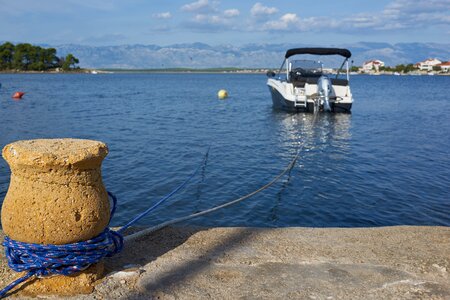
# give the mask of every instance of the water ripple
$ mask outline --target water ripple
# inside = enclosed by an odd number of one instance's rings
[[[203,218],[192,220],[191,224],[214,226],[286,226],[343,227],[399,225],[404,224],[450,226],[449,166],[450,162],[450,122],[447,115],[450,107],[445,88],[450,78],[438,76],[410,77],[359,76],[352,79],[352,88],[356,100],[352,114],[325,114],[315,117],[310,114],[292,114],[273,110],[263,75],[213,74],[157,74],[53,75],[0,74],[0,104],[1,146],[16,140],[49,137],[76,137],[102,140],[108,144],[110,152],[103,165],[104,184],[119,197],[119,209],[112,225],[122,224],[178,186],[202,161],[206,149],[211,146],[207,164],[199,175],[179,194],[141,223],[154,224],[215,206],[247,194],[265,184],[285,168],[300,147],[300,157],[291,172],[271,188],[235,206]],[[0,159],[0,199],[4,198],[9,182],[9,167]],[[28,92],[22,101],[12,101],[9,96],[18,89]],[[226,87],[231,97],[224,101],[216,100],[216,92]]]

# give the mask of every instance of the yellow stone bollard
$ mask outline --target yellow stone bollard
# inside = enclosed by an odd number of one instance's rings
[[[39,139],[35,140],[18,141],[3,147],[2,155],[11,168],[11,178],[9,188],[2,205],[1,218],[3,230],[10,238],[22,242],[44,244],[67,244],[91,239],[101,233],[108,224],[110,216],[110,207],[107,193],[102,183],[101,170],[101,163],[108,153],[107,147],[104,143],[90,140],[72,139]],[[31,295],[47,294],[70,295],[93,292],[95,280],[100,279],[103,274],[103,262],[90,267],[81,273],[69,276],[57,276],[39,279],[33,281],[24,287],[23,292]]]

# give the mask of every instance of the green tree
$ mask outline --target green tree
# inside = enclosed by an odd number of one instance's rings
[[[42,54],[41,60],[43,64],[44,64],[46,69],[53,68],[57,67],[58,65],[59,60],[57,56],[56,55],[56,49],[54,48],[46,48],[48,49],[43,49]]]
[[[0,45],[0,70],[10,70],[14,69],[19,70],[32,70],[43,71],[58,67],[62,67],[64,63],[67,68],[69,69],[80,61],[70,54],[68,57],[64,58],[60,61],[56,54],[56,49],[52,48],[44,48],[25,43],[15,45],[9,42]]]
[[[441,66],[433,66],[433,71],[442,71],[442,70]]]
[[[13,58],[14,48],[15,48],[13,44],[9,42],[5,42],[4,44],[0,45],[0,70],[7,70],[12,68],[12,64]]]
[[[415,69],[413,64],[407,64],[405,67],[405,68],[404,72],[407,73],[414,71]]]
[[[30,44],[17,44],[15,47],[13,57],[12,66],[14,69],[21,70],[27,70],[30,62],[29,60],[29,56]]]
[[[74,65],[79,63],[79,60],[71,54],[68,54],[64,59],[62,63],[62,69],[65,71],[69,71],[73,65],[74,68],[76,66]]]
[[[403,73],[405,69],[405,66],[402,64],[398,64],[400,65],[396,65],[396,68],[395,66],[394,71],[399,73]]]
[[[359,67],[355,66],[352,66],[350,70],[352,72],[358,72],[359,71]]]

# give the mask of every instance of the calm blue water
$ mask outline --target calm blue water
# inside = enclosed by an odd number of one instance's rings
[[[202,162],[206,149],[212,145],[205,167],[184,190],[139,224],[155,224],[214,206],[247,194],[267,183],[286,167],[299,145],[303,147],[298,161],[291,173],[271,188],[235,206],[189,222],[190,224],[214,226],[288,226],[349,227],[409,224],[450,226],[450,120],[449,77],[433,76],[355,76],[351,81],[355,101],[352,114],[320,115],[314,122],[312,114],[290,114],[273,110],[265,75],[223,74],[104,74],[100,75],[0,74],[0,146],[19,139],[70,137],[102,140],[109,145],[110,153],[102,165],[105,187],[117,195],[120,202],[113,224],[120,225],[176,187]],[[9,182],[9,169],[5,161],[0,160],[0,201],[4,198]],[[225,101],[216,100],[217,90],[226,88],[231,96]],[[17,89],[28,92],[22,101],[12,101],[11,96]]]

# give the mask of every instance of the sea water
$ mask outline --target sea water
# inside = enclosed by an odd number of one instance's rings
[[[151,225],[212,207],[248,194],[269,182],[286,167],[300,148],[299,158],[291,171],[270,188],[240,203],[206,216],[190,220],[189,224],[212,226],[247,226],[282,227],[286,226],[349,227],[403,225],[450,225],[450,100],[448,96],[449,76],[353,76],[350,81],[354,97],[353,114],[295,114],[274,110],[264,74],[192,74],[0,74],[0,147],[17,140],[26,139],[66,137],[102,140],[108,144],[110,152],[103,164],[103,177],[106,188],[118,196],[119,204],[112,225],[121,225],[178,186],[201,164],[200,170],[188,185],[142,221],[139,225]],[[10,171],[5,161],[0,159],[0,201],[4,199],[9,183]],[[217,100],[217,91],[225,88],[231,96],[224,100]],[[16,101],[10,98],[15,91],[27,92],[21,101]],[[205,152],[211,148],[205,160]]]

